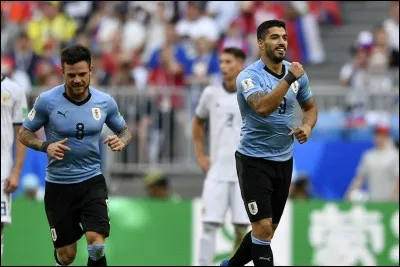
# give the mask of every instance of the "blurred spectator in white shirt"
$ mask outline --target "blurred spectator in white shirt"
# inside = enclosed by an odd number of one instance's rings
[[[207,1],[206,7],[206,11],[207,15],[214,19],[218,29],[219,34],[221,35],[229,29],[232,22],[239,14],[240,8],[239,1],[237,1],[233,4],[232,2],[228,1]]]
[[[392,1],[392,3],[390,9],[390,15],[391,17],[385,20],[384,23],[384,27],[388,34],[389,38],[389,45],[398,52],[399,52],[399,2],[397,1]]]
[[[381,27],[376,27],[374,34],[374,42],[371,48],[369,60],[368,65],[368,80],[369,90],[377,92],[388,91],[392,89],[392,79],[391,74],[389,71],[389,66],[391,55],[391,50],[389,46],[388,39],[388,35],[386,31]]]
[[[176,30],[179,36],[184,37],[188,37],[192,39],[196,39],[203,36],[210,42],[215,42],[218,40],[219,36],[218,28],[216,22],[212,19],[208,17],[204,16],[199,3],[191,1],[190,0],[187,4],[185,16],[183,19],[179,20],[176,26]]]

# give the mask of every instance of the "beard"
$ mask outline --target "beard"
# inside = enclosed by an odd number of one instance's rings
[[[278,63],[282,62],[285,58],[286,53],[285,52],[283,56],[279,56],[275,55],[275,51],[270,49],[266,49],[266,53],[268,57],[269,58],[275,63],[277,64]]]

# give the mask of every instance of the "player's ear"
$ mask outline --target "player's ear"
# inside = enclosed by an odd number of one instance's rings
[[[94,67],[95,66],[91,65],[89,67],[89,73],[92,74],[92,71]]]
[[[259,39],[258,39],[257,43],[258,41],[258,45],[259,49],[264,50],[265,48],[265,44],[263,40]]]

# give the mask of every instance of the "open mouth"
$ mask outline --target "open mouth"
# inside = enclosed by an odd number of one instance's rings
[[[275,50],[277,50],[277,51],[282,53],[286,51],[286,49],[284,48],[279,48]]]

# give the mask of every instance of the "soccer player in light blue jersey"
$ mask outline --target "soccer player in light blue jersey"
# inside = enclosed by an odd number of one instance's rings
[[[293,168],[293,143],[295,137],[301,144],[307,141],[317,120],[317,108],[310,89],[308,77],[305,73],[301,64],[296,62],[291,63],[284,60],[288,43],[286,28],[284,21],[271,20],[261,23],[257,30],[257,40],[261,58],[241,72],[236,79],[237,89],[237,98],[242,118],[241,141],[235,154],[236,158],[236,164],[241,192],[245,207],[253,229],[244,238],[240,247],[232,258],[221,263],[224,266],[243,266],[252,260],[255,266],[273,266],[274,262],[270,244],[283,212],[288,196]],[[302,126],[294,127],[294,113],[296,100],[300,105],[303,111]]]
[[[105,180],[100,167],[101,160],[99,149],[100,136],[104,123],[116,134],[107,137],[104,141],[113,151],[122,151],[131,141],[132,137],[123,118],[118,111],[118,106],[112,97],[89,86],[92,67],[90,50],[81,45],[73,45],[64,49],[61,54],[62,67],[65,83],[43,93],[39,96],[24,122],[19,134],[19,140],[25,145],[31,148],[48,154],[48,163],[46,173],[45,209],[55,250],[54,254],[57,265],[68,265],[72,263],[76,255],[78,241],[84,233],[88,243],[88,266],[107,266],[105,251],[105,238],[109,236],[110,227],[108,211],[108,194]],[[46,134],[46,141],[41,141],[35,133],[43,126]]]

